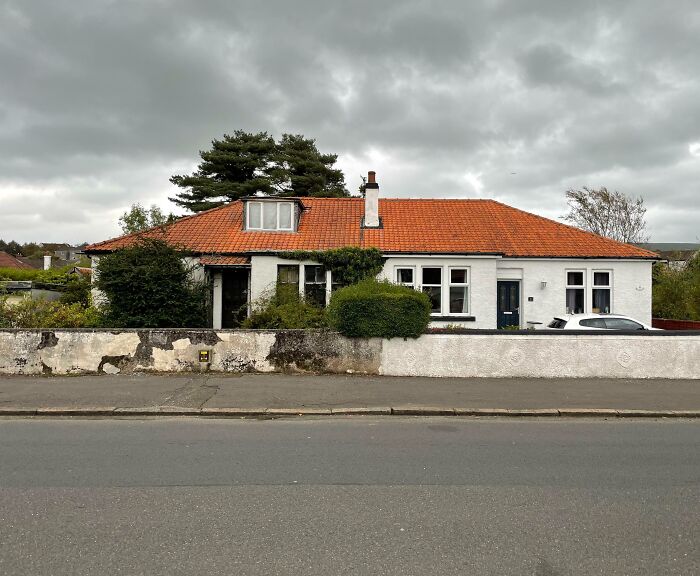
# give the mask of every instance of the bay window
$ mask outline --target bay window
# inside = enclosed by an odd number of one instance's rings
[[[305,299],[310,303],[324,308],[326,304],[326,270],[324,266],[318,265],[304,265],[304,289]]]
[[[421,271],[422,273],[422,291],[427,294],[431,302],[431,314],[440,314],[442,309],[441,305],[442,297],[442,267],[423,267]]]
[[[468,268],[449,268],[449,314],[468,314],[469,310],[468,287]]]
[[[407,286],[413,288],[415,287],[415,269],[412,267],[396,267],[396,284]]]
[[[299,295],[299,265],[288,265],[278,265],[277,270],[277,296],[286,301],[289,299],[298,299]]]
[[[593,271],[592,306],[592,313],[611,313],[611,271]]]
[[[566,303],[567,313],[572,314],[583,313],[585,310],[585,271],[566,271]]]

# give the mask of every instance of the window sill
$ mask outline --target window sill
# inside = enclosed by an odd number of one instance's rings
[[[431,321],[454,321],[471,322],[476,321],[476,317],[467,315],[431,315]]]

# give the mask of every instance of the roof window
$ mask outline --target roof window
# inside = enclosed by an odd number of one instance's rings
[[[251,230],[274,231],[293,231],[295,228],[295,216],[294,203],[290,201],[246,201],[246,229]]]

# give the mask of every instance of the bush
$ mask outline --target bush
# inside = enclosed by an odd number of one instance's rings
[[[53,268],[48,270],[32,269],[0,268],[0,280],[27,281],[32,281],[41,284],[65,284],[68,280],[68,273],[72,268],[70,265],[62,268]]]
[[[327,326],[325,311],[321,308],[315,306],[301,298],[297,290],[290,290],[288,286],[278,285],[273,295],[264,296],[258,301],[253,308],[251,315],[243,321],[242,327],[256,329],[298,329],[323,328]]]
[[[330,326],[349,337],[380,337],[384,338],[401,337],[417,337],[425,331],[429,323],[431,306],[428,296],[410,288],[372,279],[368,279],[359,283],[340,289],[333,293],[327,313]]]
[[[99,258],[94,285],[106,295],[108,302],[102,306],[106,326],[135,328],[146,327],[160,328],[173,327],[205,327],[208,323],[210,286],[192,280],[192,269],[183,262],[184,253],[158,239],[144,238],[139,243]]]
[[[681,270],[672,269],[663,264],[655,264],[653,276],[653,317],[686,320],[700,320],[700,254],[696,254]]]
[[[91,300],[91,278],[78,275],[73,275],[67,282],[59,301],[64,304],[72,304],[77,303],[85,307],[90,306]]]
[[[0,297],[0,328],[74,328],[95,327],[99,325],[101,318],[98,310],[92,307],[84,307],[78,303],[70,304],[64,304],[60,302],[41,299],[34,300],[29,298],[11,304],[6,297]]]

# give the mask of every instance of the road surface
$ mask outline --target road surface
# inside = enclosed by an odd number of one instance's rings
[[[390,419],[207,420],[180,418],[153,420],[0,420],[0,575],[273,575],[277,574],[352,575],[472,574],[558,576],[581,575],[700,575],[700,423],[695,421],[493,420],[394,417]]]

